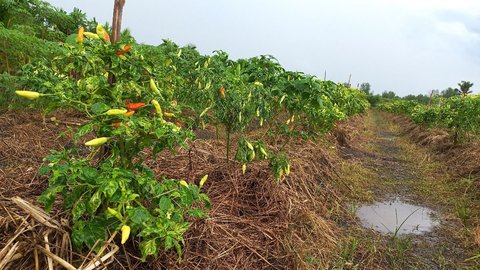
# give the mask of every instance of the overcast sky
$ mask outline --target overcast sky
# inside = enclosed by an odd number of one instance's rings
[[[234,59],[251,57],[263,54],[270,54],[277,58],[286,69],[302,71],[322,78],[326,69],[328,79],[344,83],[352,73],[352,84],[370,82],[373,92],[380,93],[386,90],[392,90],[402,96],[409,94],[426,94],[429,90],[455,87],[458,82],[465,80],[474,82],[475,94],[480,87],[480,0],[340,0],[336,1],[306,0],[180,0],[172,1],[146,0],[126,0],[122,28],[129,28],[138,42],[157,45],[164,39],[170,39],[180,45],[193,44],[204,54],[210,54],[215,50],[225,50]],[[54,6],[70,11],[77,6],[89,16],[103,22],[111,21],[114,0],[47,0]]]

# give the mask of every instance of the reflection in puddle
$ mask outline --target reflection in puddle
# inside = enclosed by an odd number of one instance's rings
[[[403,202],[397,198],[393,201],[379,202],[372,205],[366,205],[359,208],[357,214],[364,227],[371,228],[379,232],[387,234],[391,233],[399,235],[404,234],[420,234],[431,231],[432,229],[438,223],[433,219],[434,211],[428,208],[413,205]]]

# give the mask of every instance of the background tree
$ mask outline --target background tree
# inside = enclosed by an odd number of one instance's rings
[[[444,96],[442,97],[447,98],[455,96],[460,94],[460,93],[456,91],[456,89],[449,87],[446,89],[441,91],[441,96]]]
[[[384,91],[381,96],[383,97],[381,98],[393,99],[398,97],[395,92],[391,91]]]
[[[364,84],[363,82],[360,86],[360,90],[367,94],[367,95],[371,95],[372,94],[371,91],[371,87],[370,83],[366,82]]]
[[[427,95],[420,94],[418,95],[413,95],[411,94],[406,96],[402,99],[416,101],[423,104],[428,104],[430,99],[431,98]]]
[[[456,90],[456,91],[464,96],[468,95],[468,94],[472,93],[472,90],[469,89],[473,86],[473,83],[468,81],[463,81],[460,83],[458,83],[459,88],[454,89]]]

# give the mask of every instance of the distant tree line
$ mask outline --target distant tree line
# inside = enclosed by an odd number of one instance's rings
[[[371,85],[367,82],[360,84],[359,89],[368,95],[368,99],[372,106],[374,106],[383,99],[402,99],[416,101],[423,104],[430,104],[433,97],[439,96],[443,98],[448,98],[460,95],[465,96],[472,93],[471,87],[474,85],[472,82],[466,81],[462,81],[457,84],[458,88],[449,87],[441,91],[437,90],[432,90],[427,94],[420,94],[416,95],[410,94],[404,97],[400,97],[393,91],[385,91],[380,94],[374,94],[371,89]]]

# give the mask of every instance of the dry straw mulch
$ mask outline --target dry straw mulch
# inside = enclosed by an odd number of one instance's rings
[[[292,142],[287,148],[292,164],[292,174],[279,183],[273,179],[266,162],[257,162],[249,166],[245,175],[241,174],[241,166],[234,162],[225,162],[225,142],[214,139],[197,140],[191,143],[190,150],[179,149],[175,155],[164,151],[155,161],[146,153],[146,162],[158,175],[196,182],[206,173],[210,176],[203,188],[213,203],[207,219],[194,221],[185,236],[186,242],[181,264],[175,252],[165,252],[144,262],[139,261],[138,244],[134,239],[119,248],[117,238],[112,238],[99,256],[87,250],[76,254],[70,245],[68,216],[57,209],[51,218],[35,207],[36,196],[46,187],[46,178],[37,176],[37,172],[49,150],[66,146],[70,143],[69,136],[58,138],[58,134],[68,128],[65,124],[42,123],[42,118],[33,113],[18,112],[0,115],[0,194],[3,211],[0,216],[2,228],[0,235],[0,249],[16,250],[9,253],[8,258],[2,253],[0,259],[14,269],[34,269],[37,263],[41,269],[48,269],[49,265],[71,264],[72,269],[85,269],[103,257],[103,265],[109,264],[107,269],[310,269],[327,268],[334,255],[339,233],[330,211],[340,199],[333,179],[334,169],[322,143],[300,140]],[[47,224],[18,205],[11,197],[21,196],[25,203],[51,224]],[[67,114],[58,116],[60,123],[81,121]],[[280,137],[278,142],[270,141],[274,149],[283,142]]]
[[[24,200],[18,197],[14,197],[10,199],[0,198],[0,222],[2,245],[0,252],[0,270],[9,269],[46,269],[50,270],[62,268],[70,270],[81,269],[85,270],[104,269],[114,261],[114,255],[120,248],[109,241],[98,253],[101,257],[91,252],[84,256],[73,252],[68,231],[68,222],[64,219],[57,217],[53,218],[46,214],[43,210]],[[71,263],[75,260],[80,267],[74,267]]]
[[[438,128],[429,128],[416,124],[408,118],[400,116],[396,116],[392,118],[403,127],[406,134],[415,142],[421,145],[431,148],[435,153],[435,157],[445,163],[445,169],[455,175],[463,177],[480,175],[480,164],[478,161],[478,157],[480,157],[480,143],[477,137],[468,134],[464,142],[456,145],[454,144],[452,139],[446,131]],[[480,181],[477,186],[480,188]]]

